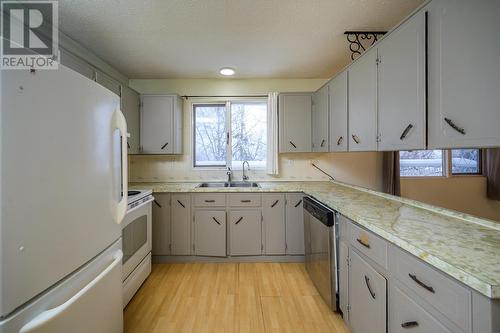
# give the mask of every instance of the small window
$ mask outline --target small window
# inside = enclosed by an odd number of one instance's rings
[[[481,174],[481,149],[451,149],[451,171],[452,175]]]
[[[194,167],[225,167],[227,154],[226,145],[226,104],[197,104],[193,106],[194,132]]]
[[[405,177],[413,177],[436,176],[444,176],[444,155],[442,150],[416,150],[414,151],[400,151],[400,176]]]

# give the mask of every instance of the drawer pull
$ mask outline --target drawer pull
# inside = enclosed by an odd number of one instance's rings
[[[359,243],[363,246],[367,248],[371,248],[370,244],[366,243],[360,239],[358,237],[357,239],[358,243]]]
[[[168,144],[168,142],[166,142],[161,148],[161,150],[165,149]]]
[[[465,129],[458,126],[450,119],[448,118],[444,118],[445,122],[451,127],[455,130],[463,135],[467,134],[466,133]]]
[[[162,208],[162,205],[157,202],[159,201],[154,200],[153,202],[160,208]]]
[[[203,200],[207,203],[213,203],[216,201],[212,199],[209,200]]]
[[[240,200],[241,203],[249,203],[252,201],[248,199],[244,199],[246,200]]]
[[[401,327],[406,328],[411,328],[419,326],[418,322],[414,321],[408,321],[410,322],[405,322],[401,324]]]
[[[352,133],[352,137],[355,143],[358,144],[360,143],[360,141],[357,135],[353,134]]]
[[[400,137],[400,140],[404,140],[408,134],[411,129],[413,128],[413,124],[409,124],[402,133]]]
[[[435,293],[435,291],[433,287],[427,285],[421,281],[414,275],[410,273],[408,274],[411,279],[420,286],[425,289],[432,293]]]
[[[214,221],[219,225],[221,225],[221,223],[214,217],[212,217],[213,221]]]
[[[324,147],[325,142],[324,138],[321,142],[320,147]]]
[[[271,206],[271,208],[273,208],[278,204],[279,200],[276,200]]]
[[[372,298],[374,299],[376,298],[375,296],[375,292],[373,292],[372,288],[371,290],[370,280],[366,275],[364,276],[366,285],[369,292]]]
[[[294,205],[295,208],[299,206],[302,202],[302,198],[298,203]]]
[[[341,145],[341,144],[343,141],[343,136],[340,136],[337,142],[337,146]]]
[[[240,223],[243,219],[243,217],[240,217],[235,223],[236,225]]]
[[[297,148],[297,146],[291,141],[288,142],[295,148]]]
[[[185,208],[185,205],[179,200],[177,200],[178,203],[184,208]]]

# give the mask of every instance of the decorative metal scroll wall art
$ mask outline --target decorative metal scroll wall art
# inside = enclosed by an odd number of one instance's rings
[[[350,43],[349,46],[351,53],[351,59],[353,60],[359,56],[368,48],[373,45],[378,41],[379,37],[383,36],[387,32],[383,31],[347,31],[343,33],[345,34],[348,42]]]

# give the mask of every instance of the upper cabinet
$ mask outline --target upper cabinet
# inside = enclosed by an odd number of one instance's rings
[[[329,144],[328,136],[329,132],[328,128],[329,108],[329,88],[328,83],[314,93],[312,97],[312,149],[313,152],[327,152]]]
[[[498,17],[500,10],[500,1],[496,0],[471,1],[463,0],[434,0],[425,8],[428,12],[428,124],[429,148],[500,147],[500,67],[498,63],[500,52],[500,21]]]
[[[279,143],[279,150],[281,153],[292,152],[311,152],[312,145],[311,140],[311,116],[312,98],[311,94],[303,94],[296,93],[292,94],[279,94],[279,134],[280,138]]]
[[[95,81],[119,96],[121,95],[121,84],[108,75],[103,73],[98,70],[96,70],[95,79]]]
[[[182,101],[179,95],[141,95],[140,130],[140,138],[141,152],[147,154],[182,154]]]
[[[348,71],[344,71],[329,82],[329,139],[329,151],[333,152],[340,151],[347,151],[348,147],[348,107],[347,84]]]
[[[425,13],[421,11],[399,27],[378,45],[378,51],[378,150],[406,150],[425,149],[426,145],[425,100]]]
[[[367,50],[365,54],[349,67],[349,87],[348,91],[349,101],[349,151],[373,151],[377,150],[377,68],[376,64],[377,58],[377,50],[374,48]]]
[[[127,87],[122,87],[121,104],[121,110],[126,118],[127,124],[127,130],[130,136],[128,138],[128,152],[131,154],[135,154],[139,153],[140,140],[139,136],[140,118],[139,110],[140,104],[140,99],[139,94],[135,91]]]

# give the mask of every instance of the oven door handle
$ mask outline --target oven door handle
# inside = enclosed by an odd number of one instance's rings
[[[154,197],[151,196],[151,198],[137,206],[133,208],[132,209],[127,211],[127,215],[128,214],[142,207],[143,205],[148,204],[154,201],[155,200]]]

